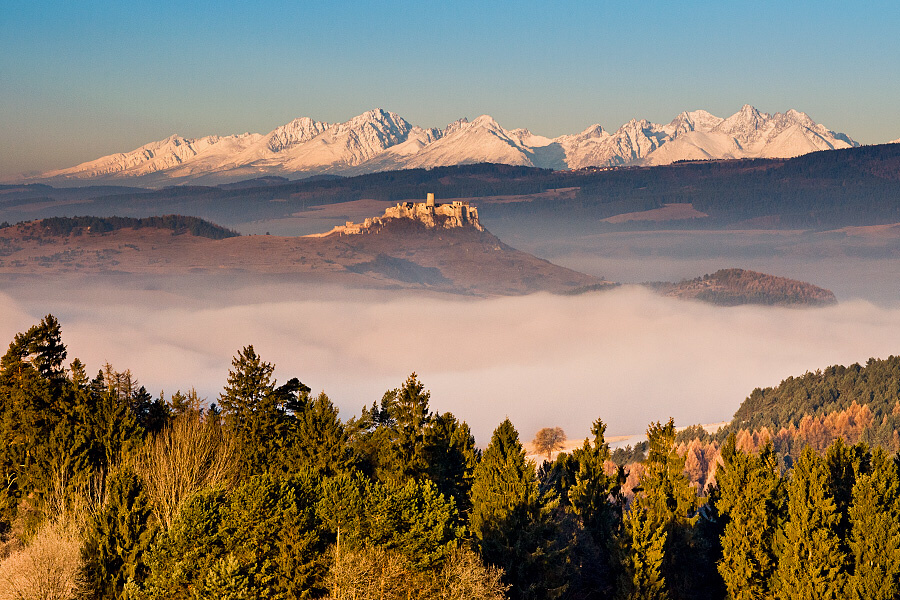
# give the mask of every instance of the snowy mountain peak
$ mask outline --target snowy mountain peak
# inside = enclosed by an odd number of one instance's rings
[[[597,123],[576,134],[564,135],[551,139],[522,128],[506,130],[491,115],[482,115],[470,122],[463,117],[441,129],[415,127],[395,113],[377,107],[342,123],[329,124],[306,117],[297,118],[265,135],[249,134],[185,138],[176,134],[128,152],[113,154],[71,167],[24,180],[57,183],[91,180],[117,184],[129,180],[152,186],[189,182],[218,183],[271,175],[294,177],[328,172],[348,175],[398,169],[489,162],[557,169],[627,165],[655,165],[687,160],[790,157],[818,150],[853,147],[859,144],[844,134],[832,131],[795,109],[769,116],[748,104],[724,120],[704,110],[684,111],[664,126],[644,119],[632,119],[610,134]]]
[[[489,115],[485,114],[478,117],[469,124],[472,127],[480,127],[485,128],[491,130],[501,130],[500,126],[494,118]]]
[[[301,117],[293,120],[287,124],[279,127],[269,133],[266,137],[266,147],[273,152],[279,152],[283,150],[308,141],[312,139],[330,127],[330,124],[316,121],[308,117]]]
[[[704,110],[697,110],[695,111],[685,111],[681,113],[674,119],[669,124],[666,128],[670,136],[674,137],[680,134],[692,131],[697,131],[706,132],[710,131],[721,123],[723,119],[712,114]]]
[[[451,134],[457,131],[470,123],[467,118],[463,117],[447,125],[442,132],[442,136],[446,136]]]

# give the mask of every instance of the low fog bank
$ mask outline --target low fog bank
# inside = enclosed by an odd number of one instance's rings
[[[471,424],[480,445],[486,444],[495,425],[509,415],[526,441],[544,426],[562,426],[571,438],[587,436],[590,423],[600,415],[609,425],[609,435],[640,434],[649,422],[674,417],[678,425],[727,421],[754,387],[777,384],[782,378],[838,363],[843,364],[900,353],[900,309],[880,307],[864,301],[846,302],[826,309],[722,308],[662,298],[635,286],[577,297],[541,295],[483,300],[442,298],[425,295],[337,290],[289,284],[191,288],[186,279],[131,287],[95,280],[89,284],[7,283],[0,295],[0,342],[5,343],[49,312],[60,318],[70,358],[80,357],[94,374],[107,360],[118,370],[130,369],[153,394],[194,387],[213,402],[224,384],[233,354],[250,343],[264,359],[274,363],[279,382],[295,376],[318,392],[325,389],[347,420],[416,371],[432,395],[431,406],[434,411],[450,411]]]
[[[487,226],[506,243],[565,267],[624,283],[637,283],[651,281],[677,281],[696,277],[725,268],[738,267],[805,281],[832,290],[840,300],[866,300],[882,306],[900,306],[900,238],[897,233],[870,228],[867,234],[850,235],[843,231],[817,232],[782,230],[757,231],[753,230],[716,231],[710,230],[613,232],[566,235],[501,222]]]

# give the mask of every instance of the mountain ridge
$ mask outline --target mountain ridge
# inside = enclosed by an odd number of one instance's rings
[[[356,175],[382,171],[482,163],[486,162],[564,170],[591,167],[648,166],[701,159],[787,158],[819,150],[860,146],[846,134],[833,132],[795,109],[769,115],[747,104],[726,119],[702,110],[680,112],[669,124],[657,124],[644,119],[632,119],[611,133],[597,123],[578,133],[549,138],[522,128],[505,130],[491,115],[482,115],[472,121],[462,118],[442,128],[423,128],[411,124],[399,115],[377,107],[342,123],[328,123],[301,116],[265,134],[253,133],[185,138],[176,134],[126,152],[112,154],[66,168],[20,178],[16,181],[62,184],[127,182],[152,187],[179,184],[216,184],[270,176]]]

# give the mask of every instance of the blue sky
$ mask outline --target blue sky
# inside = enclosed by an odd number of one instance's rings
[[[634,116],[667,123],[680,111],[702,108],[727,117],[747,102],[766,112],[801,109],[817,121],[869,144],[900,138],[900,4],[893,2],[650,2],[342,2],[54,2],[5,0],[0,18],[0,178],[21,172],[64,167],[178,133],[185,136],[268,131],[298,116],[340,122],[376,106],[392,110],[418,126],[442,126],[458,118],[490,113],[506,128],[526,127],[545,136],[577,132],[596,122],[612,130]]]

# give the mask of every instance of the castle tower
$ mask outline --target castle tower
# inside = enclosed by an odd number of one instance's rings
[[[434,193],[427,193],[426,202],[426,207],[432,207],[432,209],[435,205],[435,198]]]

